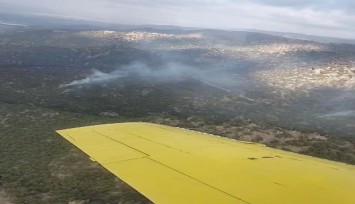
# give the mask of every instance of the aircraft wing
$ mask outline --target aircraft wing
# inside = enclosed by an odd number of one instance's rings
[[[70,129],[57,131],[61,135],[111,172],[134,188],[155,203],[180,204],[190,203],[197,204],[219,203],[252,204],[355,204],[355,170],[354,166],[269,148],[259,144],[243,142],[184,129],[149,123],[119,123]]]

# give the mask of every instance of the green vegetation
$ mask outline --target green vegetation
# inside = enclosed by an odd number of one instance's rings
[[[116,118],[114,119],[102,117],[53,111],[48,109],[17,105],[12,105],[1,103],[0,114],[2,120],[0,128],[0,187],[6,190],[9,195],[13,196],[13,201],[17,203],[67,203],[70,201],[86,201],[83,203],[144,203],[148,202],[145,198],[97,164],[92,162],[89,158],[55,133],[55,130],[60,129],[87,125],[91,125],[104,123],[123,122],[124,118]]]
[[[0,194],[4,189],[14,203],[58,204],[95,203],[150,203],[146,198],[91,160],[83,153],[55,133],[55,130],[90,125],[131,121],[144,121],[182,127],[236,139],[262,143],[272,147],[338,161],[355,164],[354,118],[331,120],[317,118],[317,114],[331,112],[337,104],[327,103],[336,96],[347,96],[340,103],[339,107],[355,108],[348,96],[354,93],[340,90],[315,90],[299,93],[280,91],[259,82],[251,81],[249,72],[262,69],[266,70],[286,65],[294,68],[318,65],[323,66],[350,66],[348,62],[355,61],[354,54],[355,46],[350,46],[346,52],[341,44],[335,51],[323,52],[288,50],[286,45],[311,47],[314,43],[249,33],[235,33],[215,31],[198,31],[205,37],[191,40],[162,39],[134,42],[107,38],[83,37],[75,31],[55,32],[51,30],[28,30],[28,31],[2,34],[0,40]],[[72,87],[61,86],[92,75],[92,68],[108,73],[126,68],[135,63],[141,63],[143,67],[149,67],[148,72],[166,68],[170,63],[177,63],[207,75],[213,80],[225,75],[229,76],[225,86],[233,91],[227,91],[196,77],[193,73],[183,73],[172,80],[165,75],[151,79],[134,76],[120,78],[116,81]],[[335,60],[330,65],[328,60]]]

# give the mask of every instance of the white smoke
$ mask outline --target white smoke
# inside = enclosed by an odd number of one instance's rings
[[[72,82],[61,86],[62,87],[68,87],[83,86],[93,84],[98,84],[102,83],[107,82],[118,79],[119,78],[123,76],[121,74],[115,73],[108,74],[97,70],[93,70],[93,72],[91,75],[84,79],[78,80],[76,80]]]
[[[94,69],[90,75],[83,79],[73,81],[67,84],[61,86],[61,88],[77,88],[114,82],[121,82],[118,80],[127,77],[135,77],[136,79],[149,80],[156,83],[163,82],[175,82],[182,81],[186,79],[191,79],[224,92],[229,92],[236,87],[237,87],[246,82],[239,79],[237,79],[235,75],[231,75],[213,67],[206,67],[200,68],[194,67],[184,64],[173,62],[167,62],[166,64],[157,66],[149,65],[137,62],[130,65],[120,68],[109,73],[105,73]]]
[[[109,73],[105,73],[97,70],[93,70],[93,71],[90,75],[83,79],[73,81],[60,87],[79,87],[99,84],[112,82],[124,77],[133,76],[139,77],[143,79],[151,79],[155,81],[169,81],[176,80],[184,76],[187,76],[193,74],[197,74],[196,70],[188,66],[174,63],[170,63],[160,68],[153,68],[141,63],[136,63],[129,66],[113,71]]]

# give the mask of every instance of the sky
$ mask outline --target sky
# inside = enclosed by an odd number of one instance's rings
[[[0,7],[6,8],[6,11],[15,13],[20,11],[30,13],[34,15],[65,17],[123,24],[152,24],[224,29],[232,30],[251,29],[286,32],[299,33],[315,35],[338,37],[355,39],[355,0],[349,0],[234,0],[25,0],[0,0]]]

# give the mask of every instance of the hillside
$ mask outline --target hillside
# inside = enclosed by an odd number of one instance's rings
[[[263,143],[272,147],[347,163],[355,165],[355,72],[355,44],[326,44],[250,32],[176,28],[115,27],[103,31],[101,27],[74,29],[70,26],[57,28],[19,27],[8,29],[7,25],[0,25],[0,69],[0,203],[3,193],[12,203],[148,203],[145,198],[102,168],[57,135],[54,131],[58,129],[98,124],[128,121],[147,121],[192,129],[236,139]]]

